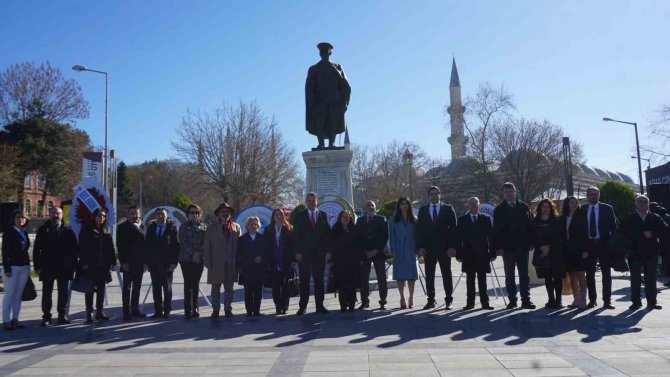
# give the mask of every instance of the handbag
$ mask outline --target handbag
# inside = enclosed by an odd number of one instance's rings
[[[288,286],[289,290],[290,297],[295,297],[299,296],[300,292],[300,279],[298,271],[295,267],[291,266],[289,270]]]
[[[93,281],[87,273],[81,270],[77,270],[77,271],[71,285],[72,290],[82,293],[89,293],[93,292]]]
[[[329,270],[326,293],[335,293],[337,289],[336,283],[335,272],[333,266],[331,265],[329,269]]]
[[[611,235],[606,245],[613,259],[622,258],[629,254],[630,254],[632,242],[621,234],[620,232],[616,231],[611,233]]]
[[[30,301],[34,300],[37,296],[37,294],[35,286],[31,278],[28,278],[27,282],[23,290],[22,294],[21,301]]]

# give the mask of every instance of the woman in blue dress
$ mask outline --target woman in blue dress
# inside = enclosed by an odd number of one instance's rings
[[[415,282],[418,278],[417,265],[416,267],[417,250],[415,239],[415,228],[417,220],[412,211],[411,204],[407,197],[402,197],[398,199],[394,213],[389,224],[390,250],[393,257],[393,277],[397,282],[398,287],[401,299],[400,304],[400,309],[413,308],[413,298]],[[407,284],[409,293],[409,298],[406,303],[404,292],[404,288]]]

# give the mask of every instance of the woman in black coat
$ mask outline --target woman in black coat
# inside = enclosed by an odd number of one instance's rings
[[[286,314],[290,302],[289,279],[290,267],[293,260],[293,242],[292,227],[287,220],[285,215],[282,209],[275,209],[272,214],[271,221],[263,232],[265,243],[266,254],[268,259],[269,283],[272,288],[272,295],[276,310],[276,314]]]
[[[540,201],[538,204],[535,217],[533,221],[534,237],[534,247],[533,264],[535,265],[538,278],[545,278],[545,285],[548,293],[549,299],[545,307],[554,309],[558,309],[562,308],[562,279],[565,274],[565,268],[564,251],[561,243],[563,232],[556,208],[556,206],[552,200],[547,198]]]
[[[582,309],[586,308],[586,296],[587,292],[586,277],[586,270],[588,266],[589,259],[589,255],[585,247],[586,240],[588,239],[587,232],[586,218],[583,214],[576,197],[570,196],[565,199],[563,203],[561,221],[561,227],[563,231],[563,243],[565,256],[566,270],[569,273],[571,288],[573,295],[573,303],[567,306],[570,308],[578,308]]]
[[[89,324],[93,321],[92,313],[93,309],[93,293],[96,292],[96,320],[109,320],[103,311],[106,284],[112,281],[110,270],[116,265],[115,250],[112,238],[107,225],[107,211],[101,208],[96,210],[92,214],[92,220],[89,224],[82,226],[79,236],[79,265],[81,269],[93,282],[94,292],[86,293],[85,298],[87,315],[86,320]]]
[[[246,219],[245,228],[247,232],[240,237],[238,245],[237,256],[238,270],[240,270],[240,275],[239,284],[244,285],[245,305],[248,316],[260,316],[260,309],[262,297],[262,287],[266,280],[267,266],[266,262],[267,258],[265,254],[265,242],[262,234],[258,233],[260,225],[260,218],[253,216]]]
[[[332,265],[336,282],[336,286],[339,291],[339,299],[342,312],[348,311],[352,312],[355,310],[356,296],[356,290],[359,285],[359,272],[363,259],[363,241],[360,235],[357,231],[351,214],[347,210],[340,212],[331,234],[331,243]]]
[[[24,326],[19,323],[19,317],[22,300],[22,294],[30,276],[30,260],[28,252],[30,245],[30,240],[27,233],[23,229],[26,224],[26,218],[23,212],[17,210],[12,213],[12,223],[5,230],[2,236],[2,253],[4,290],[3,299],[3,324],[4,330],[22,329]]]

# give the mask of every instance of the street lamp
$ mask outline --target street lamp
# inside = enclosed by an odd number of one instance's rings
[[[648,163],[648,167],[647,169],[648,171],[651,167],[650,166],[650,159],[644,158],[639,158],[642,160],[647,162]],[[639,157],[633,156],[631,156],[631,159],[636,159]]]
[[[410,194],[409,196],[411,204],[413,201],[413,193],[412,180],[413,160],[414,156],[408,148],[407,148],[404,154],[402,155],[403,161],[408,167],[409,171],[409,186]]]
[[[636,144],[637,154],[638,166],[639,178],[640,194],[643,195],[644,193],[644,187],[642,177],[642,170],[641,165],[640,150],[638,134],[637,123],[633,122],[629,122],[617,120],[606,117],[602,119],[604,122],[614,122],[626,124],[633,125],[635,130]]]
[[[80,65],[75,65],[71,68],[75,71],[80,72],[86,71],[105,75],[105,127],[104,142],[103,165],[103,187],[105,190],[106,195],[109,195],[108,184],[108,119],[108,73],[103,71],[96,70],[90,69],[84,66]]]

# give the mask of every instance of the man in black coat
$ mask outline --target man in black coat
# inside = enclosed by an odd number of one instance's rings
[[[641,194],[635,200],[635,212],[625,217],[622,226],[622,235],[632,241],[629,257],[628,256],[631,278],[631,294],[632,304],[629,310],[637,310],[642,306],[640,294],[641,288],[641,275],[644,270],[645,294],[647,302],[647,309],[661,309],[657,302],[657,265],[660,252],[660,239],[670,234],[670,229],[660,216],[649,211],[649,198]]]
[[[473,197],[466,200],[469,213],[458,218],[457,232],[458,236],[457,259],[462,262],[462,272],[466,273],[467,301],[466,305],[462,310],[470,310],[474,308],[475,296],[475,277],[478,284],[480,301],[483,309],[490,310],[494,309],[489,303],[489,298],[487,292],[487,285],[486,274],[491,272],[490,264],[496,257],[495,251],[490,246],[490,241],[493,231],[491,219],[487,214],[479,213],[480,203],[479,198]]]
[[[123,274],[122,300],[123,304],[123,319],[128,322],[133,317],[144,317],[147,316],[139,311],[139,298],[143,274],[148,268],[148,258],[147,247],[145,237],[145,228],[141,221],[141,213],[139,208],[131,206],[128,211],[128,219],[117,227],[117,244],[118,256]]]
[[[156,220],[148,226],[146,234],[146,246],[148,254],[149,266],[150,274],[152,282],[152,290],[154,302],[154,313],[151,318],[156,319],[161,317],[168,318],[171,311],[173,272],[178,263],[179,251],[178,229],[174,222],[167,220],[167,210],[164,208],[158,208],[155,212]]]
[[[611,302],[611,294],[612,280],[611,276],[612,256],[607,249],[607,245],[612,233],[616,231],[618,226],[618,221],[611,205],[599,202],[600,190],[596,187],[591,187],[587,189],[587,198],[589,202],[581,207],[586,218],[588,241],[587,239],[586,246],[590,258],[586,276],[589,300],[588,309],[597,306],[597,294],[595,280],[596,263],[599,263],[602,275],[603,297],[603,307],[606,309],[615,309]]]
[[[49,209],[50,219],[37,229],[33,252],[34,268],[42,283],[42,299],[41,304],[43,313],[42,320],[42,326],[51,325],[52,294],[55,280],[57,282],[58,296],[57,300],[58,324],[69,324],[71,320],[67,319],[69,296],[69,282],[73,277],[78,255],[78,245],[76,236],[72,229],[63,222],[63,210],[57,207],[53,207]]]
[[[330,260],[330,254],[327,250],[330,231],[327,214],[317,209],[318,199],[316,193],[308,193],[305,202],[307,208],[295,214],[294,235],[295,260],[299,263],[300,279],[300,297],[298,315],[303,315],[309,300],[310,286],[310,276],[314,279],[314,293],[316,305],[316,312],[325,314],[329,312],[324,306],[324,275],[325,263]]]
[[[533,239],[532,216],[528,205],[517,199],[516,188],[513,183],[505,182],[502,187],[504,201],[495,207],[494,214],[493,247],[497,255],[503,257],[505,273],[505,282],[509,300],[508,309],[513,309],[517,307],[517,288],[515,278],[515,269],[519,271],[519,289],[522,302],[521,307],[525,309],[536,309],[530,298],[530,281],[528,273],[529,252]]]
[[[428,189],[429,204],[422,206],[419,210],[416,228],[416,239],[419,255],[424,257],[426,280],[426,288],[428,300],[423,309],[427,310],[435,307],[435,280],[436,266],[439,261],[445,293],[446,310],[452,309],[453,294],[453,286],[451,270],[451,257],[456,257],[456,234],[457,218],[452,205],[440,203],[440,188],[433,186]]]
[[[371,268],[371,262],[374,266],[376,275],[380,298],[379,304],[381,311],[385,309],[387,294],[387,284],[385,256],[385,248],[388,241],[388,225],[385,217],[376,214],[376,206],[374,201],[369,200],[365,203],[364,212],[366,214],[358,219],[356,225],[357,230],[361,235],[361,239],[365,240],[363,248],[364,255],[360,273],[361,279],[361,304],[358,310],[362,310],[369,307],[369,279]]]

